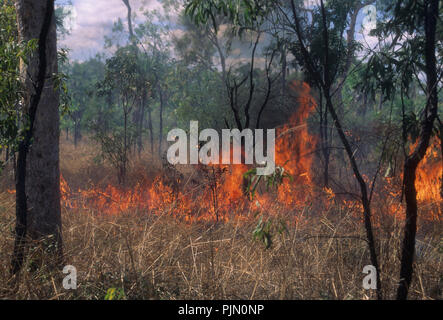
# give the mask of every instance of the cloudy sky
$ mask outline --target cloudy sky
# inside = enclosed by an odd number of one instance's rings
[[[120,17],[126,23],[127,10],[122,0],[71,0],[73,7],[71,9],[72,14],[66,23],[69,27],[71,33],[60,40],[59,46],[68,47],[70,50],[70,58],[76,60],[84,60],[95,55],[98,52],[103,50],[104,40],[104,36],[110,34],[113,25]],[[133,11],[140,15],[139,10],[142,8],[151,10],[163,8],[157,0],[130,0]],[[55,5],[66,5],[67,1],[61,0],[57,0]]]

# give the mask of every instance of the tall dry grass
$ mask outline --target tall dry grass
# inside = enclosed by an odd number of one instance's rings
[[[43,260],[38,271],[33,271],[34,253],[30,252],[23,271],[18,279],[10,279],[9,266],[13,245],[14,209],[13,195],[2,191],[0,200],[0,299],[104,299],[109,288],[123,289],[125,299],[375,299],[375,292],[362,287],[363,267],[370,264],[364,230],[361,222],[349,208],[333,207],[324,212],[316,212],[313,205],[297,212],[298,224],[293,223],[293,212],[281,213],[279,219],[286,222],[288,229],[280,233],[274,229],[271,248],[266,249],[264,244],[253,239],[252,234],[259,218],[251,218],[249,222],[203,223],[189,224],[170,217],[167,209],[161,215],[151,215],[146,212],[123,212],[119,215],[105,216],[87,209],[63,209],[64,264],[76,266],[78,274],[78,290],[65,290],[62,286],[63,273],[45,268],[48,263]],[[442,299],[442,229],[440,223],[422,230],[411,293],[410,299]],[[376,229],[382,275],[384,298],[394,298],[398,280],[402,222],[393,218]],[[90,179],[93,184],[112,182],[112,169],[93,162],[90,145],[84,144],[75,150],[69,145],[62,145],[62,173],[70,183],[81,185]],[[137,170],[154,170],[145,159],[134,165],[133,176],[137,175]]]

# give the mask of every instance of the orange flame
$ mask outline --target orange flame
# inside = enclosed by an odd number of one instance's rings
[[[61,186],[62,202],[65,207],[89,210],[104,214],[119,214],[123,212],[134,211],[159,215],[166,214],[182,219],[187,222],[219,220],[223,221],[248,219],[249,213],[258,211],[277,215],[283,210],[295,212],[315,203],[328,208],[333,204],[345,206],[354,212],[360,219],[362,207],[359,201],[352,199],[338,199],[332,188],[316,188],[313,176],[313,162],[318,139],[309,133],[307,121],[317,104],[310,94],[311,89],[307,84],[294,82],[292,89],[298,93],[298,108],[287,124],[276,129],[276,165],[284,168],[291,175],[292,180],[287,179],[275,190],[257,194],[253,202],[244,194],[244,174],[249,168],[245,165],[212,165],[205,168],[210,179],[202,182],[204,188],[186,191],[186,188],[175,188],[166,182],[165,177],[157,176],[150,185],[140,183],[130,190],[125,190],[109,185],[106,189],[94,188],[72,192],[65,180],[61,176]],[[441,156],[438,150],[438,142],[435,138],[417,172],[417,197],[422,208],[430,208],[430,219],[441,219],[440,181],[442,172]],[[386,210],[374,210],[374,212],[383,212],[397,216],[405,211],[400,201],[401,189],[397,179],[385,178],[376,197],[384,201]],[[223,171],[219,176],[213,173]],[[365,177],[369,186],[371,180]]]

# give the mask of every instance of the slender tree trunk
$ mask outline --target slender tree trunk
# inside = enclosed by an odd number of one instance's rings
[[[429,145],[435,120],[437,116],[438,104],[438,98],[436,56],[436,36],[437,16],[439,11],[438,0],[425,0],[425,31],[426,35],[425,50],[425,57],[427,81],[427,101],[421,124],[421,130],[417,147],[406,159],[404,167],[404,193],[406,204],[406,217],[402,250],[400,277],[400,281],[397,293],[397,300],[406,300],[412,279],[415,248],[415,242],[417,227],[417,216],[418,212],[417,201],[417,193],[415,185],[417,167],[425,155]]]
[[[81,124],[77,121],[75,121],[74,124],[74,146],[77,147],[78,143],[81,139]]]
[[[324,118],[323,128],[324,134],[324,140],[323,151],[325,163],[324,166],[324,185],[325,187],[329,187],[329,177],[330,159],[330,155],[331,151],[330,148],[331,144],[329,136],[328,119],[328,114],[327,109],[325,109]]]
[[[380,272],[376,250],[376,245],[372,227],[371,216],[372,216],[367,186],[360,172],[353,152],[348,140],[347,139],[341,124],[331,100],[328,90],[326,90],[327,106],[333,120],[338,134],[348,156],[351,166],[360,188],[361,196],[361,200],[363,207],[364,222],[368,244],[370,255],[371,264],[375,267],[377,274],[376,273],[377,287],[377,296],[380,301],[382,298],[382,293],[380,277]]]
[[[120,180],[119,182],[125,186],[126,178],[127,163],[128,155],[127,157],[128,149],[128,139],[127,134],[128,136],[127,128],[128,116],[129,112],[125,109],[124,114],[124,137],[123,154],[122,165],[121,169]]]
[[[336,130],[343,145],[350,162],[353,171],[360,188],[361,200],[363,208],[364,222],[368,244],[370,255],[371,264],[376,268],[377,293],[378,300],[382,300],[382,291],[380,277],[380,271],[376,249],[376,245],[372,227],[370,202],[368,193],[367,186],[359,170],[355,155],[347,138],[333,104],[330,90],[331,86],[331,81],[329,65],[329,36],[327,26],[327,22],[324,4],[323,0],[320,1],[321,5],[323,25],[323,38],[326,50],[324,68],[324,91],[326,99],[326,105],[328,110],[335,125]]]
[[[6,164],[9,160],[9,151],[10,151],[9,147],[6,147],[5,156],[5,162]]]
[[[325,188],[329,188],[329,174],[330,152],[329,138],[328,117],[328,108],[324,107],[323,96],[323,91],[319,87],[319,102],[320,108],[319,112],[320,114],[320,129],[319,127],[320,132],[321,146],[324,163],[323,174],[323,183]]]
[[[380,277],[380,272],[376,250],[376,245],[372,227],[370,202],[367,187],[360,171],[352,148],[346,136],[332,99],[331,93],[331,89],[333,78],[331,78],[329,50],[330,47],[328,25],[324,1],[320,0],[320,4],[322,19],[322,28],[325,56],[323,63],[323,72],[316,71],[311,56],[306,47],[303,41],[303,35],[294,0],[291,0],[291,5],[297,36],[308,71],[315,80],[322,88],[324,96],[326,100],[326,107],[330,114],[339,137],[343,145],[356,179],[360,188],[361,201],[363,208],[364,223],[366,232],[371,263],[376,268],[377,286],[377,299],[382,300],[382,291]]]
[[[286,104],[285,103],[287,94],[287,57],[286,46],[284,43],[281,47],[281,70],[282,74],[281,79],[281,87],[282,105]]]
[[[152,116],[152,112],[150,107],[148,107],[148,126],[150,137],[150,143],[151,155],[154,155],[154,135],[153,131]]]
[[[143,127],[145,116],[145,109],[147,101],[147,94],[146,89],[143,89],[142,97],[141,102],[139,113],[138,126],[137,138],[138,140],[137,144],[138,146],[138,153],[140,156],[142,149],[143,151]]]
[[[164,97],[161,88],[159,88],[160,104],[159,124],[159,141],[158,152],[161,157],[162,154],[162,149],[163,131],[163,119],[164,101]]]
[[[12,273],[17,273],[21,268],[24,258],[26,238],[39,241],[45,247],[45,251],[56,253],[56,264],[60,260],[62,249],[60,199],[59,148],[59,93],[54,87],[53,74],[57,73],[57,57],[56,32],[53,0],[17,0],[16,4],[19,35],[21,41],[28,41],[32,39],[38,39],[38,50],[27,59],[27,64],[21,61],[21,72],[26,92],[23,105],[24,119],[28,124],[24,128],[23,139],[20,143],[18,150],[16,182],[16,238],[12,266]]]
[[[131,42],[135,41],[134,32],[133,34],[132,17],[132,9],[130,5],[129,0],[122,0],[127,8],[127,14],[128,28]]]
[[[439,130],[440,136],[439,134],[440,142],[440,149],[442,157],[443,155],[443,123],[440,122]],[[440,182],[441,180],[440,195],[441,199],[443,200],[443,171],[441,174]]]

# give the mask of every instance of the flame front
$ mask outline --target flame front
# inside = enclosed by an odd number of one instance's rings
[[[156,176],[150,184],[138,184],[128,191],[111,185],[104,189],[94,188],[72,192],[65,180],[61,177],[61,189],[63,205],[68,208],[87,209],[103,214],[118,214],[133,211],[150,214],[168,214],[188,222],[219,220],[223,221],[247,219],[257,212],[277,215],[281,212],[293,212],[296,220],[298,212],[315,203],[317,210],[327,210],[332,204],[345,207],[355,212],[356,216],[361,218],[361,205],[359,201],[348,197],[338,197],[331,188],[321,188],[314,181],[315,166],[314,161],[316,154],[317,138],[309,132],[307,120],[316,108],[316,104],[310,93],[310,88],[306,83],[293,83],[292,90],[298,93],[297,103],[298,108],[287,124],[276,129],[276,165],[285,169],[293,179],[285,179],[277,189],[258,193],[252,202],[245,194],[244,174],[250,168],[245,165],[211,165],[203,169],[205,178],[201,179],[200,187],[190,188],[174,188],[163,175]],[[441,208],[442,202],[440,192],[442,169],[442,162],[437,139],[435,137],[417,172],[417,195],[423,219],[440,220],[442,212]],[[374,213],[403,217],[404,206],[401,202],[401,177],[397,178],[384,178],[377,190]],[[371,180],[365,176],[368,186]]]

